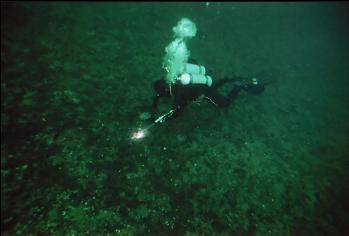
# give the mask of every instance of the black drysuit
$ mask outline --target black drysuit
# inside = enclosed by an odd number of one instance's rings
[[[201,84],[195,84],[183,85],[179,83],[174,84],[170,86],[167,93],[161,93],[163,94],[156,93],[153,99],[152,107],[153,111],[153,116],[156,111],[159,100],[161,96],[173,98],[173,109],[165,116],[163,121],[176,117],[182,113],[186,105],[193,101],[197,100],[198,98],[203,97],[210,102],[219,107],[226,107],[230,105],[235,99],[238,95],[241,90],[245,90],[254,93],[259,93],[264,90],[264,86],[257,86],[249,83],[246,78],[236,77],[231,78],[227,78],[221,79],[214,81],[211,87],[207,85]],[[221,94],[216,90],[226,83],[232,83],[233,86],[230,92],[225,96]]]

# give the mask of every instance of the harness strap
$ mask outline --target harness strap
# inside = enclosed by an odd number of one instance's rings
[[[171,83],[169,86],[169,89],[171,97],[173,97],[172,88]]]

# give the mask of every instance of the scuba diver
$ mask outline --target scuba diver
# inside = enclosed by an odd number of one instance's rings
[[[205,67],[196,63],[190,56],[190,52],[187,48],[186,44],[189,39],[195,37],[197,30],[195,23],[187,18],[182,18],[172,30],[174,34],[174,39],[165,49],[166,54],[163,60],[163,67],[167,72],[166,78],[155,81],[153,86],[155,91],[155,95],[153,99],[151,114],[144,112],[141,117],[149,118],[154,121],[153,125],[167,121],[176,117],[183,113],[184,108],[191,102],[202,99],[205,99],[216,106],[221,107],[227,107],[237,98],[240,91],[244,91],[255,94],[259,94],[263,92],[265,85],[271,82],[271,77],[264,73],[251,78],[245,78],[234,76],[227,78],[223,78],[213,81],[211,76],[213,72],[207,72]],[[173,98],[173,108],[168,112],[155,119],[154,119],[159,101],[161,97]],[[231,83],[232,87],[229,93],[225,96],[219,93],[218,89],[227,83]]]
[[[185,107],[191,102],[204,99],[218,107],[227,107],[237,98],[240,91],[245,91],[252,94],[259,94],[263,92],[266,85],[272,82],[272,78],[270,74],[263,72],[251,78],[246,78],[235,76],[222,78],[215,81],[212,80],[211,76],[206,75],[206,70],[204,66],[188,63],[186,63],[186,68],[183,73],[178,76],[174,83],[169,83],[164,79],[156,80],[153,85],[155,93],[152,104],[152,113],[150,117],[156,123],[163,123],[176,117],[182,114]],[[173,106],[171,110],[156,119],[154,119],[159,101],[161,97],[173,98]],[[217,89],[228,83],[232,84],[232,88],[229,93],[225,96],[219,93]]]

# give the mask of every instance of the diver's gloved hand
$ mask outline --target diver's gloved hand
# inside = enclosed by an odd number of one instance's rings
[[[139,119],[143,121],[147,121],[152,119],[153,117],[151,113],[149,112],[142,112],[140,113],[139,114]]]

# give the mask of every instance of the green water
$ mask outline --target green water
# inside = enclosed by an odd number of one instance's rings
[[[281,235],[347,235],[349,231],[349,124],[348,94],[349,82],[349,26],[349,4],[324,2],[290,3],[162,3],[67,3],[19,3],[1,2],[1,232],[6,235]],[[149,110],[153,96],[152,83],[166,74],[161,66],[165,48],[173,39],[172,28],[184,16],[196,23],[198,34],[187,43],[192,57],[215,72],[213,79],[234,75],[252,76],[261,71],[277,72],[278,80],[257,96],[242,92],[229,108],[218,108],[207,102],[189,104],[181,116],[167,123],[153,127],[144,139],[131,140],[132,132],[149,124],[140,119],[140,114]],[[162,112],[170,109],[171,101],[163,100],[160,105]]]

